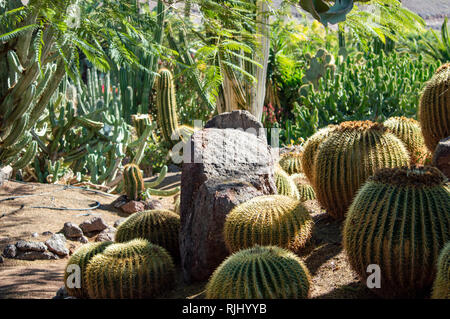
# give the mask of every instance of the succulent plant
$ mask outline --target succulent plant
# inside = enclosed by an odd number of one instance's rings
[[[437,274],[433,285],[432,298],[435,299],[450,299],[450,241],[444,247],[440,253],[437,264]]]
[[[343,219],[356,193],[369,176],[373,175],[377,169],[399,167],[409,165],[410,159],[406,146],[382,124],[369,121],[357,121],[355,122],[343,122],[321,143],[317,151],[313,176],[313,185],[318,201],[327,211],[329,215],[336,219]]]
[[[156,82],[157,98],[157,118],[160,129],[162,134],[164,138],[168,143],[173,144],[172,135],[174,132],[178,130],[177,103],[176,105],[175,88],[173,82],[173,78],[171,72],[167,69],[164,68],[158,71],[159,75]]]
[[[297,188],[295,184],[288,174],[278,165],[276,165],[275,168],[274,173],[275,183],[277,187],[277,193],[280,195],[284,195],[292,197],[298,199],[300,199],[300,195]]]
[[[180,195],[176,195],[176,197],[174,199],[174,212],[179,215],[180,213],[180,203],[181,199]]]
[[[385,297],[418,297],[427,292],[431,287],[436,272],[435,268],[441,248],[450,240],[450,193],[447,179],[438,169],[431,167],[387,168],[379,170],[364,184],[351,205],[343,228],[343,244],[351,266],[364,282],[370,274],[367,270],[368,265],[375,264],[381,268],[380,281],[381,287],[373,290],[378,294]]]
[[[301,161],[302,157],[302,153],[298,152],[289,152],[281,155],[279,160],[278,163],[282,169],[290,175],[297,173],[301,173],[302,171]]]
[[[258,246],[251,248],[239,251],[228,257],[215,271],[212,275],[206,287],[206,299],[294,299],[307,298],[309,293],[310,283],[310,275],[308,270],[301,260],[294,253],[279,247],[272,246],[264,247]]]
[[[328,70],[332,70],[334,71],[336,67],[334,63],[334,59],[333,55],[328,52],[327,50],[323,49],[319,49],[313,58],[308,52],[305,56],[309,63],[309,68],[305,72],[305,74],[302,80],[305,84],[312,83],[316,89],[318,86],[318,82],[320,78],[324,77]]]
[[[300,201],[303,201],[312,200],[316,198],[316,196],[313,188],[309,183],[305,175],[301,173],[297,174],[295,174],[290,176],[290,177],[294,182],[298,190],[300,198]]]
[[[136,164],[133,163],[125,165],[123,172],[124,188],[127,196],[129,200],[137,200],[141,199],[142,195],[145,190],[145,187],[141,170]]]
[[[76,250],[70,258],[65,269],[64,276],[64,281],[65,287],[69,295],[78,298],[88,298],[88,293],[87,288],[85,285],[85,275],[87,266],[92,257],[98,254],[103,252],[112,242],[100,242],[98,243],[90,243],[82,246]],[[68,278],[71,273],[68,268],[71,265],[76,265],[80,267],[81,276],[80,280],[81,288],[71,287],[68,283]]]
[[[180,216],[173,212],[168,210],[151,210],[147,211],[137,212],[130,216],[119,226],[115,237],[117,242],[125,242],[137,238],[143,238],[154,244],[161,246],[167,250],[175,260],[179,260],[179,245],[178,241],[180,222]]]
[[[157,245],[150,243],[146,240],[142,239],[135,239],[125,243],[119,243],[108,246],[103,252],[93,257],[88,264],[86,271],[86,284],[88,291],[89,297],[93,299],[130,299],[153,298],[174,286],[175,280],[175,276],[174,265],[172,259],[165,249]]]
[[[419,106],[418,115],[426,145],[431,152],[434,152],[438,142],[442,139],[450,136],[450,67],[442,67],[427,83],[425,88],[421,96]]]
[[[297,251],[304,247],[311,235],[311,231],[313,223],[310,213],[304,205],[298,200],[287,196],[279,195],[267,195],[256,197],[235,207],[227,216],[224,227],[224,235],[225,243],[230,252],[234,252],[238,250],[251,247],[257,245],[274,245]]]

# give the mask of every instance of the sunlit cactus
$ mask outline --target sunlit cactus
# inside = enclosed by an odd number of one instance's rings
[[[297,188],[295,184],[288,174],[278,165],[275,166],[274,174],[275,182],[277,189],[277,193],[280,195],[284,195],[292,197],[298,199],[300,199],[300,195]]]
[[[168,143],[173,144],[172,135],[178,128],[177,106],[175,94],[175,88],[173,82],[173,78],[171,73],[168,69],[162,68],[164,69],[159,70],[159,76],[156,81],[157,101],[157,120],[162,134],[164,138]]]
[[[303,201],[312,200],[316,198],[316,196],[313,188],[308,181],[305,175],[301,173],[297,174],[295,174],[290,176],[290,177],[294,182],[298,190],[299,194],[300,201]]]
[[[302,153],[300,152],[289,152],[281,155],[278,163],[282,169],[290,175],[297,173],[301,173],[302,172],[302,168],[301,163]]]
[[[145,190],[145,187],[141,170],[136,164],[133,163],[125,165],[123,173],[124,185],[125,191],[127,196],[129,200],[137,200],[141,199],[142,195]]]

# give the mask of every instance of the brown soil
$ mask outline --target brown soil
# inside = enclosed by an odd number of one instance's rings
[[[0,216],[0,241],[0,253],[7,244],[14,244],[18,239],[45,241],[49,236],[41,236],[44,231],[59,232],[66,221],[78,224],[93,216],[101,216],[111,227],[116,219],[127,216],[109,204],[117,197],[78,189],[66,189],[61,185],[35,184],[24,184],[16,182],[6,182],[0,190]],[[330,220],[318,207],[317,203],[310,202],[315,211],[313,218],[315,222],[312,239],[300,257],[304,260],[312,276],[311,298],[374,298],[373,294],[362,284],[351,270],[342,249],[341,240],[341,223]],[[0,298],[52,298],[63,283],[63,274],[67,259],[48,261],[24,261],[5,258],[4,263],[0,265]],[[205,283],[186,285],[181,278],[181,270],[177,269],[179,276],[176,288],[162,296],[162,298],[203,298]],[[102,205],[97,209],[88,211],[64,210],[54,210],[46,208],[34,208],[30,206],[66,207],[71,208],[85,208],[97,201]],[[180,174],[171,173],[161,188],[168,189],[179,185]],[[166,209],[173,209],[173,197],[160,198]],[[6,201],[1,200],[13,196],[39,194],[44,195],[20,198]],[[67,241],[72,251],[82,244],[77,242]],[[33,232],[40,234],[37,238],[30,237]]]

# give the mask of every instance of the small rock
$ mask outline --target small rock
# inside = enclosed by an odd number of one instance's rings
[[[128,202],[126,195],[121,195],[115,200],[111,203],[112,206],[116,208],[119,208],[124,205]]]
[[[11,244],[10,244],[6,246],[3,252],[3,256],[7,258],[15,258],[17,254],[17,247],[15,245]]]
[[[47,251],[39,252],[41,251],[25,251],[27,252],[22,252],[17,255],[16,257],[17,259],[26,260],[55,260],[60,258],[55,254],[51,252]]]
[[[79,242],[84,244],[89,242],[88,238],[85,236],[80,236],[78,240]]]
[[[66,239],[63,234],[54,234],[56,235],[52,235],[52,237],[45,242],[45,243],[48,248],[48,250],[60,256],[66,256],[69,254],[69,250],[66,247],[65,242],[66,244]]]
[[[23,251],[32,251],[43,252],[47,250],[47,249],[46,245],[42,242],[36,242],[20,240],[16,244],[17,249]]]
[[[101,231],[107,228],[108,226],[105,222],[101,217],[94,217],[81,223],[79,226],[85,234],[86,233],[98,231]]]
[[[114,241],[115,237],[116,229],[111,227],[108,227],[108,228],[99,233],[96,239],[96,242],[113,241]]]
[[[3,263],[4,261],[3,255],[2,257],[0,254],[0,263]]]
[[[71,223],[72,222],[66,222],[64,225],[63,231],[64,235],[68,238],[78,238],[82,236],[83,236],[83,232],[80,227]]]
[[[164,209],[163,205],[161,201],[154,199],[152,199],[145,202],[145,209],[150,210],[160,209]]]
[[[50,236],[54,234],[50,231],[46,231],[41,234],[44,236]]]
[[[35,238],[39,237],[39,234],[36,232],[35,232],[31,234],[31,237]]]
[[[145,205],[144,203],[140,201],[136,201],[132,200],[125,204],[120,207],[120,208],[123,212],[128,214],[130,215],[136,212],[143,211],[145,210]]]
[[[117,220],[114,222],[114,227],[116,228],[126,220],[126,218],[121,218]]]

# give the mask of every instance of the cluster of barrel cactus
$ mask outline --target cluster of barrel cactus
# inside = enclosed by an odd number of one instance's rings
[[[278,163],[283,170],[285,171],[290,175],[298,173],[302,173],[302,163],[301,165],[302,153],[300,152],[288,152],[281,155],[279,160]]]
[[[297,188],[299,193],[299,197],[300,201],[303,201],[312,200],[316,198],[315,192],[313,188],[308,181],[305,175],[301,173],[297,174],[294,174],[290,176]]]
[[[277,191],[279,195],[284,195],[292,197],[298,199],[300,199],[300,195],[298,190],[294,182],[290,177],[287,172],[286,172],[278,165],[276,165],[274,172],[275,183],[277,188]]]

